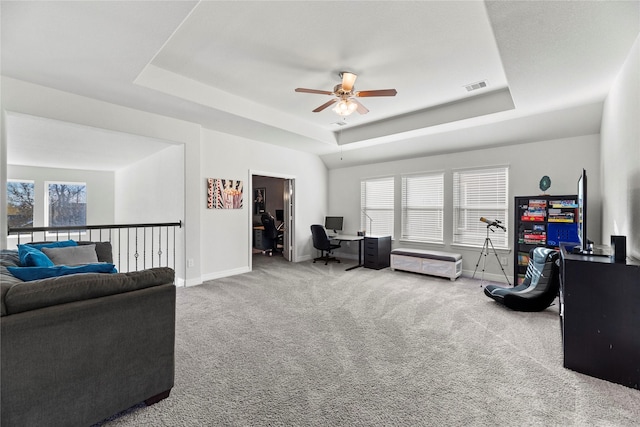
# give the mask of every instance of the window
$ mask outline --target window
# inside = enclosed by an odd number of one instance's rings
[[[361,229],[366,230],[369,235],[390,235],[393,239],[394,219],[394,177],[366,180],[361,182]]]
[[[86,183],[48,183],[48,199],[47,197],[48,214],[47,218],[48,222],[48,226],[61,226],[86,225]]]
[[[444,173],[439,173],[407,176],[402,177],[402,239],[429,242],[443,242],[443,210],[444,188]]]
[[[453,172],[453,212],[454,216],[453,231],[453,243],[482,246],[487,236],[487,224],[480,221],[481,216],[490,220],[499,220],[507,229],[508,203],[508,167],[497,167],[481,169],[460,171]],[[495,248],[508,248],[507,233],[501,230],[497,230],[489,235]]]
[[[7,181],[7,211],[8,217],[7,219],[8,227],[12,228],[29,227],[33,227],[34,214],[34,183],[31,181]]]

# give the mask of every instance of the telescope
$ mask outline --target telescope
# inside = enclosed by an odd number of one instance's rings
[[[492,221],[487,219],[481,216],[480,221],[485,223],[488,224],[488,227],[497,227],[503,229],[506,233],[506,229],[504,226],[500,225],[501,223],[501,221],[496,219]]]

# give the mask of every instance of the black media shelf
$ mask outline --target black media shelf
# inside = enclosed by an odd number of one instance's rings
[[[533,196],[515,196],[514,201],[514,258],[513,262],[514,268],[514,286],[521,283],[524,278],[528,264],[530,250],[539,246],[559,249],[560,243],[567,244],[578,244],[577,229],[577,195],[535,195]]]

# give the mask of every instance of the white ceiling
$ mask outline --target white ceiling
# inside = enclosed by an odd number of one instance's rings
[[[599,132],[602,102],[640,30],[640,1],[497,1],[354,1],[211,1],[28,2],[1,1],[2,75],[130,107],[191,121],[219,131],[318,154],[330,168],[372,162]],[[397,88],[397,97],[361,98],[371,113],[346,117],[345,126],[335,124],[342,119],[329,109],[313,114],[311,110],[329,100],[329,96],[294,92],[295,87],[332,90],[342,70],[357,73],[356,90]],[[59,131],[29,135],[29,126],[16,124],[24,115],[9,115],[9,163],[18,155],[17,145],[30,141],[26,156],[37,164],[37,143],[55,147]],[[76,161],[86,168],[91,162],[85,140],[99,139],[84,135],[74,146],[67,140],[64,149],[77,152]],[[100,136],[122,141],[122,160],[136,144],[112,132]],[[485,79],[488,87],[469,93],[463,86]],[[148,140],[140,142],[140,148],[154,147]]]
[[[7,116],[7,131],[12,140],[8,149],[9,163],[15,165],[87,170],[114,171],[126,165],[135,163],[172,145],[169,141],[164,141],[118,132],[28,115],[9,112]]]

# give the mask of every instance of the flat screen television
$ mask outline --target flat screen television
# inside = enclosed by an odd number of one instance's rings
[[[276,212],[276,220],[282,222],[284,221],[284,210],[282,209],[276,209],[275,214]]]
[[[578,225],[577,233],[580,244],[576,251],[582,253],[589,253],[590,251],[589,241],[587,237],[587,178],[586,171],[583,169],[577,183]]]
[[[342,231],[343,227],[343,217],[333,216],[329,216],[325,217],[325,226],[324,224],[325,229],[329,230],[333,230],[334,233],[338,233],[338,231]]]

